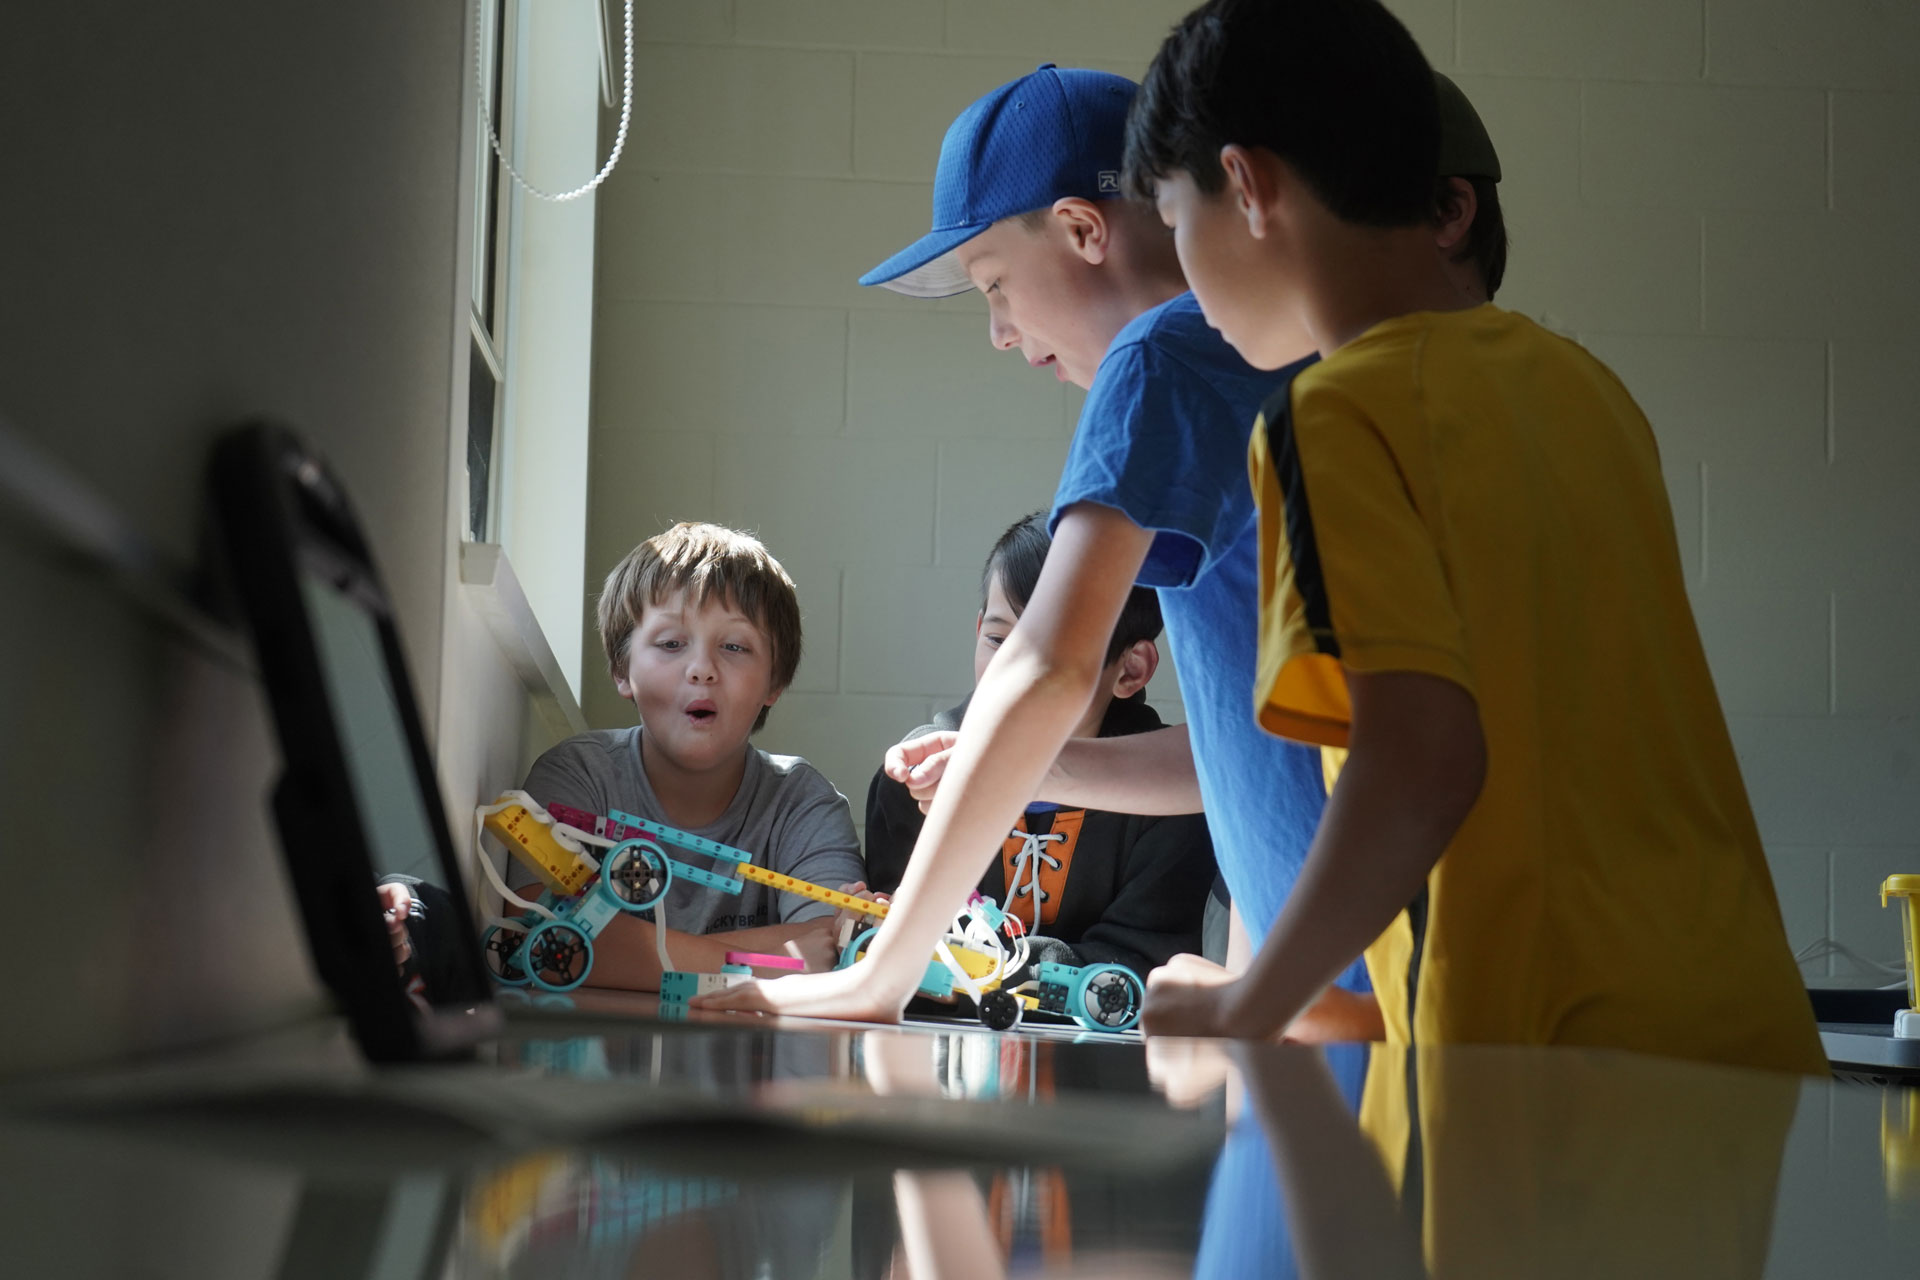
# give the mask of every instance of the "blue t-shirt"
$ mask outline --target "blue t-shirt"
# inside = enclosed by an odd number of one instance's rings
[[[1298,876],[1326,801],[1319,751],[1268,735],[1253,720],[1258,608],[1256,514],[1246,462],[1252,427],[1261,405],[1308,362],[1267,373],[1250,367],[1204,319],[1190,292],[1139,315],[1118,334],[1099,367],[1077,426],[1048,523],[1052,533],[1065,507],[1084,501],[1113,507],[1156,536],[1137,581],[1158,591],[1185,705],[1201,791],[1220,869],[1253,942],[1262,942]],[[1363,963],[1357,961],[1339,980],[1349,990],[1369,990]]]

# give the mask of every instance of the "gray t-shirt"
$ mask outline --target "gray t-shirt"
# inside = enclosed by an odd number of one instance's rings
[[[725,812],[713,824],[688,831],[752,854],[756,865],[833,889],[865,878],[848,802],[823,775],[800,757],[773,755],[749,746],[742,783]],[[565,804],[603,816],[615,809],[672,826],[643,769],[640,751],[642,728],[589,732],[566,740],[544,753],[532,766],[523,788],[541,805]],[[725,932],[804,920],[833,913],[832,906],[747,881],[738,896],[676,877],[664,903],[668,928],[695,934]],[[719,870],[713,859],[691,850],[668,848],[669,857],[704,870]]]

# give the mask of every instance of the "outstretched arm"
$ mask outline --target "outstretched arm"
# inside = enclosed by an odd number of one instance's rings
[[[1349,757],[1329,802],[1304,868],[1278,919],[1245,976],[1229,984],[1201,986],[1163,968],[1151,976],[1142,1021],[1150,1033],[1266,1038],[1287,1025],[1412,901],[1478,797],[1485,775],[1485,746],[1476,705],[1465,688],[1424,672],[1347,672],[1352,714]]]
[[[1115,509],[1079,503],[1064,514],[1028,608],[977,686],[958,743],[889,915],[861,964],[845,971],[748,984],[700,999],[701,1006],[885,1020],[896,1020],[926,967],[934,945],[1039,786],[1049,766],[1092,700],[1111,633],[1152,538]]]
[[[1065,806],[1149,816],[1171,816],[1201,812],[1202,804],[1187,728],[1184,724],[1117,738],[1071,738],[1061,749],[1041,785],[1037,798]],[[925,812],[932,803],[959,735],[944,730],[904,742],[889,750],[884,768],[887,775],[906,786]]]

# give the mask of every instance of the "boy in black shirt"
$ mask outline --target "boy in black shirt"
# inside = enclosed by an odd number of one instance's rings
[[[1028,807],[977,886],[1037,934],[1064,944],[1045,958],[1069,964],[1121,963],[1143,976],[1178,952],[1198,952],[1206,898],[1216,875],[1212,846],[1203,816],[1146,817],[1036,803]],[[1161,616],[1156,594],[1144,588],[1133,590],[1111,637],[1097,695],[1074,733],[1082,737],[1115,737],[1162,728],[1164,723],[1146,703],[1144,690],[1157,667]],[[1043,512],[1017,522],[996,543],[983,570],[983,604],[976,623],[975,680],[979,678],[1031,598],[1049,547]],[[889,893],[899,886],[924,818],[906,787],[882,771],[875,773],[867,800],[866,861],[870,888]],[[967,706],[964,702],[908,736],[958,728]]]

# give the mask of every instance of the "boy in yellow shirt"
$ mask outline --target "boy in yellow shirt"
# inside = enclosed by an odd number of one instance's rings
[[[1252,365],[1275,368],[1306,342],[1326,356],[1266,405],[1249,453],[1261,523],[1261,648],[1253,712],[1272,733],[1349,752],[1296,887],[1250,970],[1234,982],[1162,969],[1148,991],[1149,1032],[1263,1037],[1282,1027],[1364,948],[1391,1041],[1597,1045],[1811,1073],[1827,1070],[1692,616],[1652,432],[1618,379],[1582,349],[1513,314],[1464,298],[1433,256],[1429,213],[1438,134],[1431,74],[1410,35],[1374,0],[1212,0],[1178,26],[1157,56],[1129,120],[1127,182],[1156,201],[1205,316]]]

